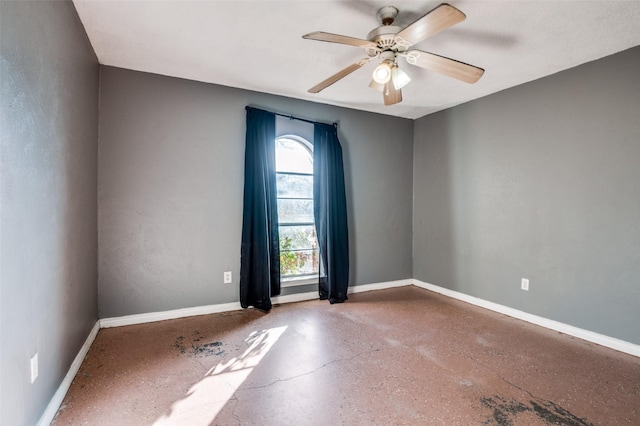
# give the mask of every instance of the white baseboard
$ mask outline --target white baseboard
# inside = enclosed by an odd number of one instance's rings
[[[348,288],[348,294],[355,293],[365,292],[374,290],[378,290],[391,288],[405,286],[414,284],[412,279],[403,279],[405,280],[400,280],[383,282],[368,284],[354,286]]]
[[[622,352],[638,357],[640,357],[640,346],[629,342],[559,322],[502,305],[442,287],[413,279],[413,284],[419,287],[493,311],[512,317],[575,337]]]
[[[350,287],[348,289],[348,294],[358,293],[375,290],[386,289],[396,287],[411,285],[413,284],[413,279],[406,279],[404,280],[399,280],[393,281],[359,285]],[[273,304],[290,303],[318,299],[319,296],[317,291],[300,293],[282,296],[276,296],[271,299]]]
[[[146,323],[166,320],[224,312],[233,311],[242,309],[239,302],[232,302],[223,304],[209,305],[165,311],[139,314],[117,317],[100,319],[100,328],[107,328]]]
[[[172,319],[238,310],[242,309],[240,303],[235,302],[231,303],[210,305],[165,311],[131,315],[118,317],[104,318],[99,320],[100,328],[107,328],[139,324]],[[360,285],[349,287],[348,294],[402,286],[413,284],[411,279],[400,280]],[[318,299],[318,291],[276,296],[271,298],[273,304],[289,303]]]
[[[71,365],[68,371],[38,422],[38,426],[50,425],[54,418],[63,401],[65,396],[73,381],[92,344],[95,339],[100,328],[99,321],[95,323],[95,324],[77,355]]]
[[[294,294],[275,296],[271,298],[272,305],[287,303],[291,303],[312,300],[320,298],[319,297],[317,290],[312,292],[298,293]]]

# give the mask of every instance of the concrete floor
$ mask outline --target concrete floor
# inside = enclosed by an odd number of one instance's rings
[[[449,425],[640,425],[640,359],[460,302],[413,286],[350,295],[349,302],[331,306],[325,301],[313,301],[276,306],[268,315],[255,309],[100,330],[56,417],[54,425],[397,425],[404,424]]]

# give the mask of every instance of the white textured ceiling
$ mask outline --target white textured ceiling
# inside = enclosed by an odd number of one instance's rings
[[[434,1],[160,1],[73,0],[101,64],[234,87],[413,119],[615,53],[640,44],[640,0],[626,1],[499,1],[456,0],[448,2],[468,15],[466,20],[416,45],[417,48],[485,68],[485,74],[477,83],[472,85],[412,66],[400,59],[400,65],[413,79],[403,90],[403,102],[397,105],[383,106],[381,93],[368,88],[374,61],[318,94],[307,93],[307,89],[356,61],[367,56],[361,48],[301,39],[302,35],[315,31],[325,31],[365,39],[369,31],[380,25],[374,15],[381,6],[391,4],[401,10],[395,24],[404,27],[442,2]]]

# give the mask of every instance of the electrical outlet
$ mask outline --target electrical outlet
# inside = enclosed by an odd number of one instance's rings
[[[227,284],[232,283],[232,272],[230,271],[226,271],[228,272],[224,272],[224,283]]]
[[[38,376],[38,354],[36,353],[30,360],[31,381],[31,383],[34,383]]]
[[[521,284],[521,289],[525,291],[529,291],[529,279],[523,278],[522,277]]]

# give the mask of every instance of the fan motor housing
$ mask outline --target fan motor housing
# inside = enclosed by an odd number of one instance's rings
[[[393,48],[396,42],[395,40],[395,36],[402,28],[397,26],[387,25],[383,25],[373,30],[367,35],[367,39],[377,44],[379,48],[384,50]]]

